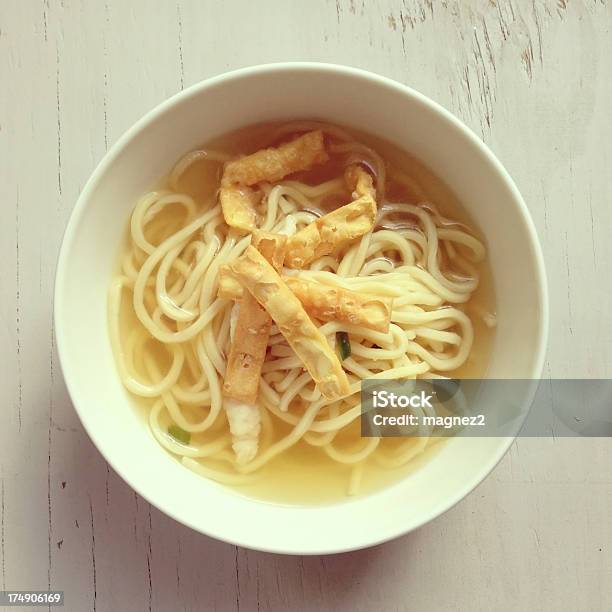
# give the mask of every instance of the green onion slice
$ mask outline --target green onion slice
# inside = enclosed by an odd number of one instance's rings
[[[168,428],[168,432],[176,441],[185,445],[189,444],[191,435],[190,433],[184,430],[177,425],[172,425]]]
[[[339,356],[341,360],[348,358],[351,354],[351,349],[348,332],[341,331],[336,333],[336,343]]]

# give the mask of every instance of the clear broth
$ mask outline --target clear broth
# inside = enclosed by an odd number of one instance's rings
[[[346,494],[351,467],[333,461],[319,449],[301,441],[263,466],[255,483],[232,487],[237,493],[269,502],[285,504],[327,504],[349,499]],[[360,141],[375,149],[386,162],[387,176],[386,198],[392,201],[418,203],[415,193],[409,188],[393,179],[394,169],[399,170],[415,181],[431,203],[435,204],[441,214],[469,226],[478,236],[478,226],[470,217],[447,185],[414,156],[383,140],[354,130],[345,129]],[[491,271],[487,261],[479,266],[480,282],[469,303],[462,306],[474,324],[474,343],[471,353],[464,366],[448,374],[456,378],[485,378],[494,338],[494,329],[487,326],[482,318],[483,313],[495,314],[495,300]],[[366,462],[361,480],[359,496],[367,495],[396,483],[421,466],[436,453],[443,439],[437,439],[422,453],[406,465],[395,469],[382,468],[372,461]],[[281,124],[260,124],[233,132],[206,144],[203,148],[236,155],[249,153],[269,145],[268,138],[270,133]],[[221,164],[200,161],[193,164],[182,177],[179,186],[181,191],[190,195],[200,204],[214,201],[222,169]],[[328,163],[295,177],[313,184],[341,175],[342,169],[333,159]],[[122,338],[135,325],[139,325],[125,295],[122,307]],[[139,398],[137,402],[146,418],[152,402]],[[289,432],[289,426],[282,424],[276,428],[275,438],[279,439]],[[157,187],[168,187],[167,179],[163,179]],[[330,208],[347,202],[328,202]],[[402,441],[386,440],[385,443],[395,444]]]

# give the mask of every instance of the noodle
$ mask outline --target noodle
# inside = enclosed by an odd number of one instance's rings
[[[480,306],[466,308],[479,284],[479,264],[485,259],[485,247],[467,226],[442,216],[430,202],[388,201],[383,194],[391,192],[387,181],[404,184],[421,199],[427,194],[421,183],[402,170],[389,166],[379,153],[340,128],[316,122],[293,122],[274,129],[261,148],[313,129],[324,132],[333,162],[340,165],[339,175],[314,183],[301,175],[261,185],[262,209],[261,230],[292,235],[328,212],[326,201],[350,197],[341,176],[343,166],[359,163],[374,175],[379,210],[376,227],[356,240],[298,270],[284,269],[283,274],[366,295],[394,299],[387,334],[336,320],[316,325],[333,348],[338,331],[349,334],[351,354],[342,363],[350,384],[350,396],[333,399],[324,399],[312,378],[276,326],[272,326],[259,389],[261,433],[257,455],[248,463],[239,464],[231,451],[231,438],[222,398],[223,378],[236,318],[234,302],[217,296],[219,268],[238,259],[252,241],[227,225],[217,202],[201,201],[181,191],[181,177],[195,164],[222,163],[236,158],[223,152],[202,149],[186,154],[169,173],[168,188],[151,191],[138,199],[129,224],[130,244],[121,261],[121,271],[111,282],[108,307],[110,337],[121,381],[132,394],[151,400],[148,422],[155,439],[192,471],[225,484],[239,486],[251,483],[263,468],[296,444],[304,445],[328,460],[347,467],[347,492],[356,494],[371,464],[390,469],[407,464],[429,446],[431,431],[419,431],[419,437],[391,444],[384,438],[359,438],[358,422],[361,412],[359,400],[360,380],[367,378],[438,378],[463,366],[471,355],[475,328],[469,312],[492,327],[495,317]],[[178,440],[168,432],[176,425],[189,437],[189,442]]]

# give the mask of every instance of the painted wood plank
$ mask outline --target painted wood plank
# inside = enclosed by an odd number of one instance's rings
[[[393,543],[356,553],[315,558],[281,557],[239,549],[193,533],[149,506],[110,470],[85,435],[70,404],[58,365],[52,336],[52,297],[55,262],[65,223],[83,184],[107,148],[142,114],[173,93],[208,76],[245,65],[284,60],[318,60],[360,66],[407,83],[443,104],[468,124],[495,151],[516,180],[535,219],[547,260],[552,307],[551,338],[546,370],[551,377],[609,377],[612,371],[610,294],[606,280],[612,271],[611,206],[612,116],[608,111],[612,92],[612,7],[596,0],[518,2],[357,0],[236,3],[184,1],[152,4],[144,1],[6,0],[0,4],[0,211],[0,341],[4,352],[0,372],[0,446],[1,450],[0,581],[2,588],[64,588],[67,610],[334,609],[554,609],[560,607],[597,610],[609,607],[612,587],[609,510],[612,498],[609,440],[519,440],[497,469],[473,494],[436,522]]]

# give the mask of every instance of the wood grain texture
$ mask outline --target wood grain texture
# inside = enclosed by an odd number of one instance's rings
[[[469,497],[435,522],[395,542],[357,553],[315,558],[282,557],[239,549],[201,536],[173,522],[131,491],[108,467],[82,430],[68,398],[55,353],[52,325],[52,291],[56,258],[65,224],[84,182],[109,146],[141,115],[173,93],[211,75],[242,66],[284,60],[314,60],[356,65],[407,83],[446,106],[491,146],[516,180],[537,224],[548,267],[552,311],[550,348],[545,371],[551,377],[610,377],[612,373],[610,276],[612,272],[611,210],[612,118],[612,6],[597,0],[434,0],[205,2],[2,0],[0,7],[0,338],[1,459],[0,582],[1,589],[65,589],[67,610],[319,610],[554,609],[603,610],[612,606],[612,499],[611,440],[575,439],[519,440],[491,476]]]

